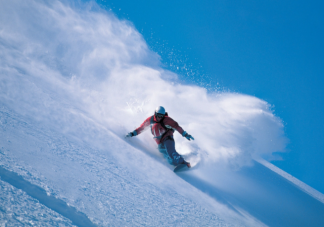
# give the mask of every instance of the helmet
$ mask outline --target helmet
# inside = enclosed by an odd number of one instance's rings
[[[165,115],[165,111],[164,107],[160,106],[158,106],[155,110],[155,114],[160,114]]]

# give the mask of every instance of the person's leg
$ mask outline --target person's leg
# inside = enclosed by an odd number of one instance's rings
[[[168,139],[163,142],[166,150],[166,152],[171,160],[168,159],[169,163],[174,165],[178,165],[184,162],[184,161],[183,157],[179,154],[177,152],[175,149],[175,143],[173,139],[172,137],[172,139]]]
[[[163,154],[166,159],[167,159],[168,163],[172,165],[173,160],[172,159],[168,154],[168,153],[164,144],[165,143],[162,143],[158,145],[158,150]]]

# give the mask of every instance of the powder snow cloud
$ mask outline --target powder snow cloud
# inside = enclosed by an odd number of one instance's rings
[[[31,0],[27,2],[20,0],[7,1],[1,0],[0,5],[0,93],[1,103],[41,123],[51,124],[54,130],[62,130],[84,140],[93,141],[94,146],[100,146],[100,141],[96,140],[98,136],[91,133],[91,128],[98,127],[108,129],[120,137],[139,126],[148,116],[152,115],[155,107],[161,105],[165,107],[170,116],[195,138],[195,142],[189,142],[176,133],[177,150],[195,164],[199,162],[212,163],[221,162],[236,167],[250,164],[252,159],[262,156],[270,157],[273,152],[284,151],[286,143],[281,120],[275,116],[268,103],[255,97],[242,94],[223,92],[208,93],[204,87],[183,84],[178,79],[176,74],[160,67],[160,60],[158,55],[150,50],[142,36],[129,21],[119,19],[112,14],[102,10],[94,3],[85,3]],[[128,142],[144,144],[153,155],[157,154],[151,136],[148,132]]]

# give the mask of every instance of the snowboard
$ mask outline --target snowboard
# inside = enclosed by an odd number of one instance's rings
[[[184,171],[189,170],[188,166],[185,164],[181,164],[177,166],[176,166],[174,170],[174,172],[180,172]]]

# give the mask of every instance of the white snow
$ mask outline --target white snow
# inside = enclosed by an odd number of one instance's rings
[[[32,198],[27,195],[22,191],[17,189],[6,182],[0,181],[0,226],[29,226],[27,225],[36,226],[73,226],[70,220],[60,215],[43,205],[39,203],[36,199]]]
[[[45,189],[48,194],[54,195],[86,214],[96,224],[100,226],[115,225],[126,225],[130,226],[145,225],[149,226],[192,225],[203,225],[224,226],[228,223],[215,214],[226,212],[226,218],[239,219],[234,222],[240,223],[247,220],[243,220],[223,205],[209,201],[208,197],[190,185],[178,178],[168,167],[154,160],[138,150],[133,148],[117,137],[108,132],[100,131],[96,133],[106,144],[106,149],[94,149],[72,137],[67,137],[58,132],[35,127],[38,123],[25,121],[18,116],[2,107],[1,116],[2,125],[1,138],[6,138],[6,141],[1,141],[1,165],[7,169],[15,172],[22,176],[28,181]]]

